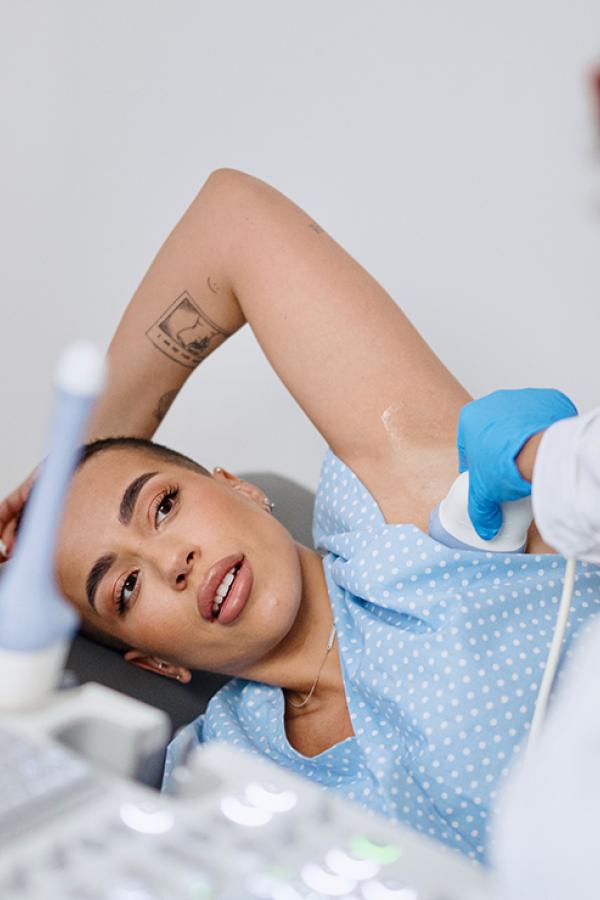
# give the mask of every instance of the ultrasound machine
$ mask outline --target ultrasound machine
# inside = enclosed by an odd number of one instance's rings
[[[488,877],[480,866],[410,829],[392,823],[267,761],[217,742],[192,749],[184,766],[174,770],[172,794],[159,793],[152,785],[158,784],[171,725],[165,712],[100,684],[71,685],[63,667],[77,623],[76,614],[58,593],[53,578],[53,558],[62,505],[91,407],[102,387],[103,363],[100,354],[88,345],[78,345],[66,351],[58,366],[56,398],[47,456],[24,514],[14,557],[0,569],[0,900],[320,900],[333,897],[348,900],[486,900],[492,896]]]

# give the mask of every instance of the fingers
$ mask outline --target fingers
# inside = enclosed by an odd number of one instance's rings
[[[14,501],[8,498],[0,505],[0,561],[8,558],[12,549],[16,524],[16,515]]]
[[[14,545],[17,519],[16,515],[7,521],[0,523],[1,528],[0,535],[0,562],[4,561],[11,555]]]
[[[501,506],[493,501],[490,501],[476,495],[470,490],[469,495],[468,510],[470,519],[478,535],[484,540],[492,540],[497,534],[502,526],[503,519]]]
[[[466,411],[470,404],[467,404],[460,412],[457,430],[457,446],[458,454],[459,474],[461,474],[468,469],[468,462],[466,450],[465,431]]]
[[[0,540],[0,549],[2,552],[4,557],[7,558],[12,554],[14,548],[15,540],[18,519],[16,515],[13,519],[8,522],[3,531]]]
[[[7,558],[13,550],[18,519],[28,497],[35,474],[35,470],[14,490],[0,503],[0,561]]]

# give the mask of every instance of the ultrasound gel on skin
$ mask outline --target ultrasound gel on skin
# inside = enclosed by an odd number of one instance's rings
[[[105,366],[102,354],[92,345],[80,343],[70,346],[60,358],[55,379],[55,399],[48,444],[48,452],[24,512],[13,556],[0,570],[0,709],[12,710],[36,706],[55,688],[60,678],[73,634],[78,623],[78,615],[59,593],[54,576],[54,557],[64,503],[91,411],[104,383]]]
[[[480,537],[473,526],[468,513],[469,474],[466,470],[454,482],[445,498],[434,508],[429,519],[429,533],[432,538],[450,548],[496,552],[513,553],[526,552],[528,531],[533,519],[531,498],[527,497],[501,504],[503,519],[502,527],[496,536],[488,541]]]

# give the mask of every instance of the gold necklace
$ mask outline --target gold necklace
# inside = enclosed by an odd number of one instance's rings
[[[288,702],[295,708],[302,708],[309,702],[315,690],[322,670],[328,655],[333,645],[335,639],[336,631],[335,625],[333,625],[329,634],[326,651],[314,681],[306,697],[301,702],[293,701],[288,695],[287,698]]]

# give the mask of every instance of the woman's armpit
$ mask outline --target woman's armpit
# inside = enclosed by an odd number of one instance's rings
[[[343,460],[360,479],[376,501],[386,521],[395,524],[413,524],[424,531],[428,529],[429,515],[438,502],[445,496],[458,473],[458,457],[454,442],[431,439],[417,441],[408,439],[391,444],[388,452],[377,459]]]

